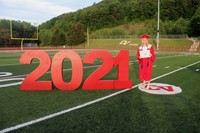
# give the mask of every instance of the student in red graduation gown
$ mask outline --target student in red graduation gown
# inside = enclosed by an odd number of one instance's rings
[[[150,81],[152,77],[152,69],[153,63],[155,59],[155,55],[153,46],[152,45],[148,43],[148,38],[150,38],[150,36],[146,34],[145,34],[141,36],[140,36],[142,43],[142,45],[138,48],[136,56],[138,60],[139,64],[139,77],[141,82],[143,82],[143,83],[142,87],[147,89],[149,89],[150,83]],[[150,53],[149,57],[145,58],[141,57],[140,54],[141,51],[146,51],[149,50],[150,52]],[[146,83],[147,81],[147,85]]]

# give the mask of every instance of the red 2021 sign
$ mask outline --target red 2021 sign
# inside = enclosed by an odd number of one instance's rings
[[[102,65],[90,75],[86,78],[81,89],[86,90],[98,90],[117,89],[121,89],[128,88],[132,87],[132,82],[129,78],[129,51],[125,50],[121,50],[117,56],[113,57],[110,53],[106,51],[102,51],[98,50],[87,53],[82,60],[80,56],[75,52],[71,50],[64,50],[56,53],[52,59],[47,53],[43,51],[34,50],[32,51],[28,51],[22,54],[20,60],[20,64],[31,64],[33,59],[37,58],[40,62],[39,66],[27,76],[20,86],[20,90],[52,90],[52,82],[60,90],[76,90],[81,85],[83,78],[84,71],[83,70],[83,64],[94,64],[94,61],[98,58],[102,59]],[[65,58],[67,58],[71,61],[72,71],[71,80],[69,83],[65,82],[63,78],[63,63]],[[101,80],[115,65],[118,69],[118,75],[117,80]],[[52,81],[36,81],[46,73],[51,68],[51,73]]]

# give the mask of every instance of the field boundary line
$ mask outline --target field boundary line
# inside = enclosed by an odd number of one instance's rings
[[[139,86],[141,84],[137,84],[137,85],[132,86],[132,88],[125,89],[111,94],[97,99],[80,105],[64,110],[59,112],[48,115],[34,120],[31,120],[31,121],[16,125],[16,126],[11,127],[1,130],[0,133],[2,132],[3,133],[19,129],[20,128],[22,128],[39,122],[55,117],[72,111],[88,106],[94,104],[112,97],[120,94],[130,90]],[[200,61],[197,61],[197,62],[190,64],[186,66],[172,71],[157,77],[153,78],[151,81],[157,80],[158,79],[169,75],[184,69],[186,68],[197,64],[200,63]]]
[[[25,64],[16,63],[18,64],[6,64],[0,65],[0,67],[7,66],[12,66],[23,65]],[[185,54],[183,55],[176,55],[164,57],[159,57],[162,58],[166,58],[175,57],[184,56],[188,56]],[[34,64],[39,64],[39,62],[34,62],[36,63],[31,63]],[[158,59],[159,59],[159,58],[158,57]]]

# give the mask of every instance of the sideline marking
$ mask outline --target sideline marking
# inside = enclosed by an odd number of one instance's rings
[[[122,93],[130,90],[139,86],[141,84],[137,84],[137,85],[132,86],[132,88],[125,89],[111,94],[107,96],[105,96],[101,98],[85,103],[68,109],[55,113],[49,115],[33,120],[31,120],[31,121],[16,125],[16,126],[11,127],[1,130],[0,133],[2,132],[3,133],[19,129],[20,128],[28,126],[45,120],[61,115],[78,109],[94,104],[114,96],[118,95]],[[183,69],[197,64],[200,63],[200,61],[196,62],[181,68],[175,70],[162,75],[152,79],[151,81],[157,80],[157,79],[167,76]]]

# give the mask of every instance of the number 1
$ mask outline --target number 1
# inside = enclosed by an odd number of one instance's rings
[[[132,82],[133,81],[129,80],[129,51],[125,50],[121,50],[119,54],[114,58],[114,66],[118,66],[118,80],[115,80],[114,83],[114,88],[117,89],[128,88],[132,88]]]

